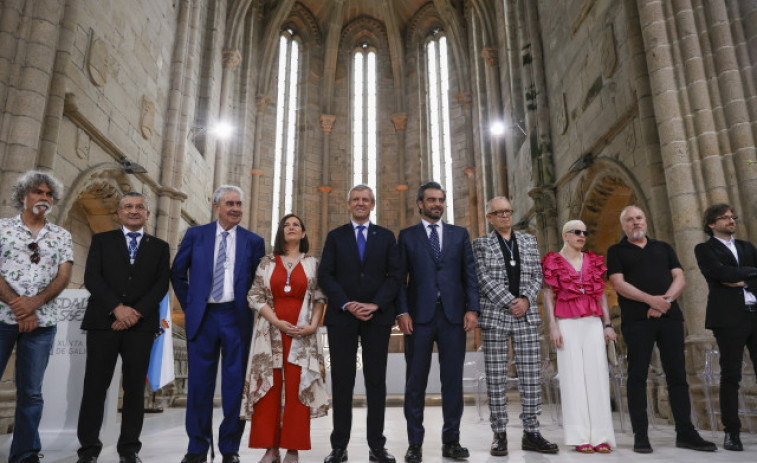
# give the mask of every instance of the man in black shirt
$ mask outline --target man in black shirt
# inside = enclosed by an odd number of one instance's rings
[[[515,359],[521,396],[523,428],[522,449],[555,454],[558,450],[557,445],[546,440],[540,435],[538,417],[541,411],[540,347],[538,329],[541,319],[536,300],[542,284],[543,276],[535,236],[512,230],[512,206],[506,197],[495,197],[488,202],[486,209],[487,219],[495,229],[492,233],[475,240],[473,244],[479,288],[481,311],[478,327],[482,330],[485,363],[492,429],[495,435],[489,454],[496,456],[508,455],[506,431],[508,420],[506,405],[506,375],[509,358],[508,350],[510,339],[516,352]]]
[[[634,451],[640,453],[652,453],[647,432],[648,425],[646,395],[646,386],[648,371],[654,344],[657,343],[667,383],[670,402],[676,425],[676,447],[712,452],[718,448],[713,443],[703,440],[691,422],[691,411],[685,367],[683,315],[676,301],[686,284],[682,268],[672,247],[667,243],[646,237],[647,226],[644,212],[636,206],[628,206],[621,212],[620,221],[626,237],[608,249],[607,258],[609,278],[618,294],[621,309],[622,331],[627,347],[628,374],[627,387],[628,404],[634,435]]]

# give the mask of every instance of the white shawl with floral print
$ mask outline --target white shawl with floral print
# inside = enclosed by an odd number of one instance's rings
[[[273,385],[273,370],[283,368],[283,344],[281,332],[270,324],[266,319],[258,314],[256,318],[248,361],[243,394],[241,416],[249,420],[253,413],[253,405],[266,395]],[[325,416],[328,410],[329,400],[325,382],[325,371],[322,346],[317,332],[309,336],[293,338],[287,361],[302,368],[299,385],[299,401],[310,408],[311,417]],[[266,304],[275,311],[270,282],[276,263],[275,256],[269,255],[260,260],[254,281],[247,297],[250,308],[258,312]],[[297,325],[305,325],[310,323],[314,303],[327,301],[325,296],[317,285],[317,271],[318,263],[317,258],[301,254],[300,260],[307,278],[308,286],[298,318]]]

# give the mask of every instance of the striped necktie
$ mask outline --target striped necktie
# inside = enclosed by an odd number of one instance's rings
[[[218,254],[214,269],[212,290],[211,295],[214,301],[219,301],[223,297],[225,276],[226,264],[227,259],[226,252],[227,242],[226,242],[229,232],[224,230],[221,235],[221,242],[220,242]]]

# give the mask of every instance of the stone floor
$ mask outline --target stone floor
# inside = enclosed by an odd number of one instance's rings
[[[488,454],[491,432],[487,422],[481,421],[474,406],[466,406],[461,429],[461,443],[472,451],[469,462],[558,463],[586,462],[600,460],[606,463],[643,460],[648,463],[685,459],[686,463],[709,463],[743,461],[757,461],[757,434],[743,434],[742,439],[746,448],[744,453],[729,452],[721,449],[714,453],[703,453],[678,449],[674,445],[675,434],[672,426],[662,425],[650,429],[650,439],[654,449],[653,454],[641,456],[632,452],[632,434],[627,431],[621,433],[617,414],[615,418],[617,449],[610,455],[581,455],[562,444],[558,455],[544,455],[520,450],[519,440],[522,430],[517,418],[508,431],[510,438],[510,457],[492,457]],[[184,431],[184,409],[168,409],[165,413],[147,415],[143,432],[143,448],[140,454],[145,463],[179,463],[185,451],[187,440]],[[424,463],[450,462],[441,456],[441,407],[426,407],[426,441],[424,447]],[[329,439],[331,416],[314,420],[311,427],[312,451],[301,452],[300,461],[304,463],[322,462],[330,450]],[[386,418],[387,447],[401,462],[407,445],[404,419],[401,407],[388,407]],[[348,450],[351,462],[368,462],[365,440],[365,408],[354,408],[354,432]],[[77,444],[73,439],[64,449],[44,450],[44,463],[66,462],[74,463]],[[555,423],[546,409],[542,421],[542,433],[548,439],[560,443],[563,430]],[[239,455],[244,463],[256,463],[264,451],[249,449],[244,446]],[[107,446],[99,458],[100,463],[118,462],[115,446]],[[0,436],[0,460],[4,461],[7,457],[9,436]],[[510,405],[510,416],[517,417],[520,411],[518,405]],[[214,423],[220,422],[221,412],[216,408]],[[715,440],[720,448],[722,442],[722,431]],[[710,431],[703,431],[704,438],[711,439]],[[220,455],[215,461],[220,463]]]

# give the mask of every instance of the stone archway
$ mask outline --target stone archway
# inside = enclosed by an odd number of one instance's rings
[[[606,256],[607,250],[612,244],[616,243],[624,236],[619,221],[620,212],[628,205],[635,204],[647,211],[649,232],[653,232],[653,226],[647,206],[640,185],[626,168],[610,159],[600,158],[595,161],[585,172],[584,176],[578,181],[570,217],[578,217],[585,223],[590,234],[586,248],[597,254]],[[617,295],[609,282],[606,291],[610,309],[618,306]],[[613,313],[613,317],[619,317],[618,308]]]
[[[62,226],[71,232],[74,250],[74,266],[72,270],[71,287],[83,287],[85,266],[92,235],[101,232],[111,230],[119,226],[115,213],[117,209],[119,200],[123,193],[119,185],[111,179],[105,178],[92,180],[78,195],[69,208],[63,222]]]

